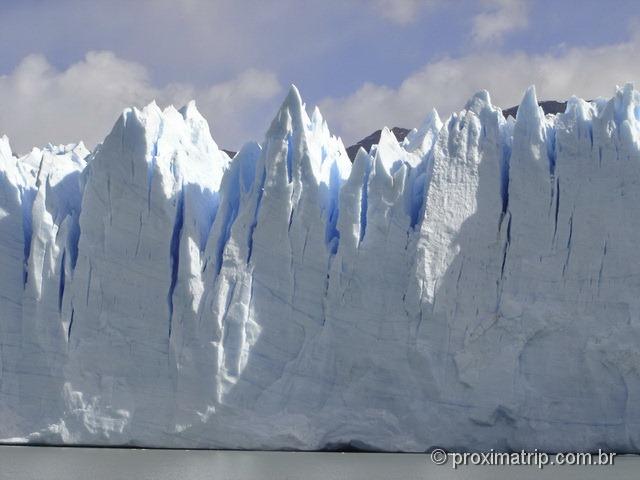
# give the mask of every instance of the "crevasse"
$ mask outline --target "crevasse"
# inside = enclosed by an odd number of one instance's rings
[[[0,138],[0,439],[25,442],[179,447],[316,449],[350,447],[395,451],[421,451],[437,446],[461,449],[637,450],[640,443],[640,257],[640,139],[640,94],[627,84],[611,98],[587,102],[573,97],[562,115],[543,115],[532,87],[525,94],[515,119],[505,119],[486,91],[474,95],[463,109],[442,122],[435,111],[401,145],[387,128],[371,152],[359,151],[353,165],[317,109],[309,116],[297,90],[292,87],[261,143],[249,143],[232,159],[219,150],[195,104],[162,110],[154,103],[141,110],[127,108],[105,140],[90,154],[82,144],[36,149],[20,159],[12,154],[7,137]]]

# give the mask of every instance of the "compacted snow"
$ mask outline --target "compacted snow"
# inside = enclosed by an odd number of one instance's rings
[[[196,107],[126,109],[102,144],[91,153],[81,144],[36,149],[20,159],[13,155],[6,137],[0,139],[0,439],[18,442],[230,448],[309,449],[350,447],[418,452],[436,446],[460,449],[639,450],[640,434],[640,95],[628,84],[607,101],[570,100],[565,113],[546,117],[538,106],[533,88],[527,90],[515,120],[506,120],[485,91],[475,95],[463,110],[442,122],[435,111],[400,144],[386,128],[370,154],[361,149],[352,166],[340,140],[332,136],[318,109],[309,117],[296,89],[292,88],[260,144],[248,143],[232,160],[218,148]]]

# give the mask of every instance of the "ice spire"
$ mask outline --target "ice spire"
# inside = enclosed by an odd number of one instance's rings
[[[5,157],[3,158],[8,159],[12,157],[12,153],[9,140],[7,136],[5,135],[4,135],[0,137],[0,156]]]
[[[442,127],[443,124],[436,109],[435,108],[430,111],[422,125],[419,129],[415,129],[407,135],[404,144],[407,151],[414,153],[420,156],[422,156],[429,152],[434,143],[438,133]]]
[[[178,110],[185,122],[190,128],[192,132],[192,141],[200,146],[207,151],[212,152],[219,148],[211,136],[209,130],[209,125],[206,119],[201,114],[197,108],[195,100],[192,100]]]
[[[303,113],[306,117],[303,106],[300,94],[296,86],[292,84],[290,87],[287,95],[283,101],[279,110],[272,122],[267,133],[267,137],[278,136],[284,136],[295,129],[302,129],[304,125],[303,120]]]
[[[470,110],[477,114],[485,105],[491,105],[491,100],[489,92],[486,90],[477,91],[467,103],[465,107],[466,110]],[[534,99],[535,97],[535,91],[534,93]]]
[[[386,127],[384,127],[381,132],[380,139],[375,151],[375,160],[380,162],[389,175],[394,172],[396,168],[406,157],[406,151],[401,147],[393,133]]]
[[[544,113],[541,107],[539,107],[536,94],[535,86],[531,85],[527,89],[518,108],[516,116],[516,129],[523,129],[527,130],[532,134],[537,130],[542,135],[544,119]]]

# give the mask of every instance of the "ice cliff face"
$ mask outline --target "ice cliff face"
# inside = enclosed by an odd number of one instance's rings
[[[528,89],[514,119],[506,120],[485,91],[475,95],[463,110],[442,123],[435,111],[400,144],[386,128],[369,155],[361,149],[352,166],[340,140],[332,137],[317,108],[309,118],[295,87],[289,93],[261,144],[249,143],[232,160],[217,147],[196,107],[127,109],[103,143],[91,154],[81,144],[46,148],[16,159],[6,138],[0,139],[0,438],[18,441],[189,447],[318,449],[344,446],[417,452],[438,445],[451,448],[576,450],[602,448],[637,452],[640,446],[640,94],[627,85],[610,100],[570,100],[565,113],[545,116]]]

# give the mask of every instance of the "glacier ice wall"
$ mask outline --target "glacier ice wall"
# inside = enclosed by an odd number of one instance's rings
[[[608,100],[569,100],[565,114],[543,115],[532,88],[525,93],[516,118],[505,120],[486,92],[476,93],[463,110],[442,122],[435,111],[400,144],[386,128],[370,154],[361,149],[352,166],[340,140],[332,136],[318,109],[309,116],[295,87],[291,89],[261,143],[248,143],[232,160],[218,148],[194,104],[162,111],[153,103],[142,110],[126,109],[104,142],[91,153],[81,144],[36,149],[20,159],[13,155],[6,137],[0,138],[0,439],[25,442],[183,447],[319,449],[345,447],[421,452],[436,445],[461,449],[511,449],[580,450],[602,448],[638,452],[640,439],[640,94],[628,84]]]

